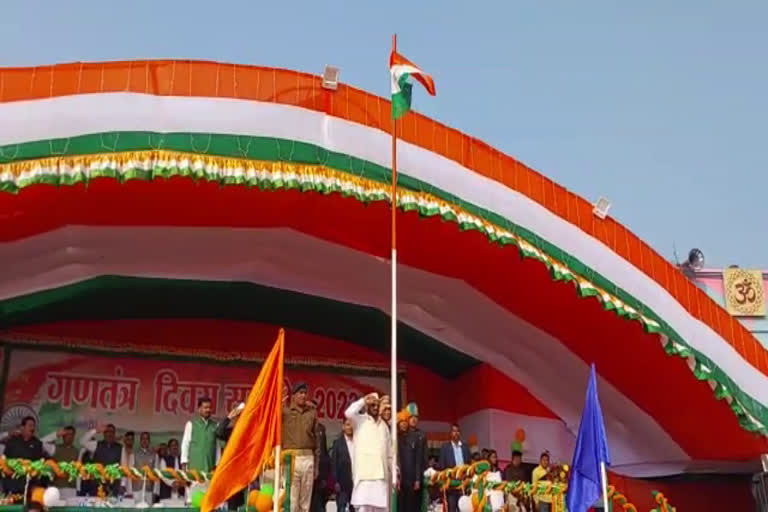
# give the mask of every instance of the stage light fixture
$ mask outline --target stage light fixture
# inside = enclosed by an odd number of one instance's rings
[[[322,88],[330,90],[337,90],[338,86],[340,73],[340,69],[337,67],[326,65],[323,71],[322,76]]]
[[[594,215],[601,219],[605,219],[611,206],[611,202],[606,198],[600,197],[594,205],[593,212]]]

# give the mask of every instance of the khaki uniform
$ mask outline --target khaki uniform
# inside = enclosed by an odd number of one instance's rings
[[[316,432],[317,418],[316,409],[309,406],[302,408],[292,404],[283,408],[282,415],[282,449],[296,452],[290,492],[290,512],[308,512],[310,508],[317,459],[319,446],[317,441]]]

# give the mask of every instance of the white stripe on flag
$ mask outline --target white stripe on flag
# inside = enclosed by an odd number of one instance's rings
[[[390,70],[391,76],[391,90],[392,94],[397,94],[401,92],[399,84],[399,80],[402,75],[407,74],[422,74],[423,72],[418,68],[411,65],[399,64],[391,66]]]

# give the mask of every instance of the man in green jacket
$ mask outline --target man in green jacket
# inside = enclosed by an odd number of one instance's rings
[[[217,461],[217,446],[216,433],[217,423],[211,418],[212,412],[212,402],[210,398],[205,397],[198,399],[198,416],[186,423],[182,440],[180,461],[183,469],[209,472],[213,470]]]

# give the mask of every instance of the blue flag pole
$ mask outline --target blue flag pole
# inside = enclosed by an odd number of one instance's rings
[[[609,502],[607,486],[607,475],[605,462],[601,460],[601,474],[602,486],[603,504],[604,512],[610,512],[609,506]]]
[[[595,365],[592,365],[587,389],[585,402],[573,457],[566,501],[569,512],[585,512],[602,498],[603,505],[608,512],[607,472],[606,467],[610,465],[610,459],[602,413],[598,397]]]

